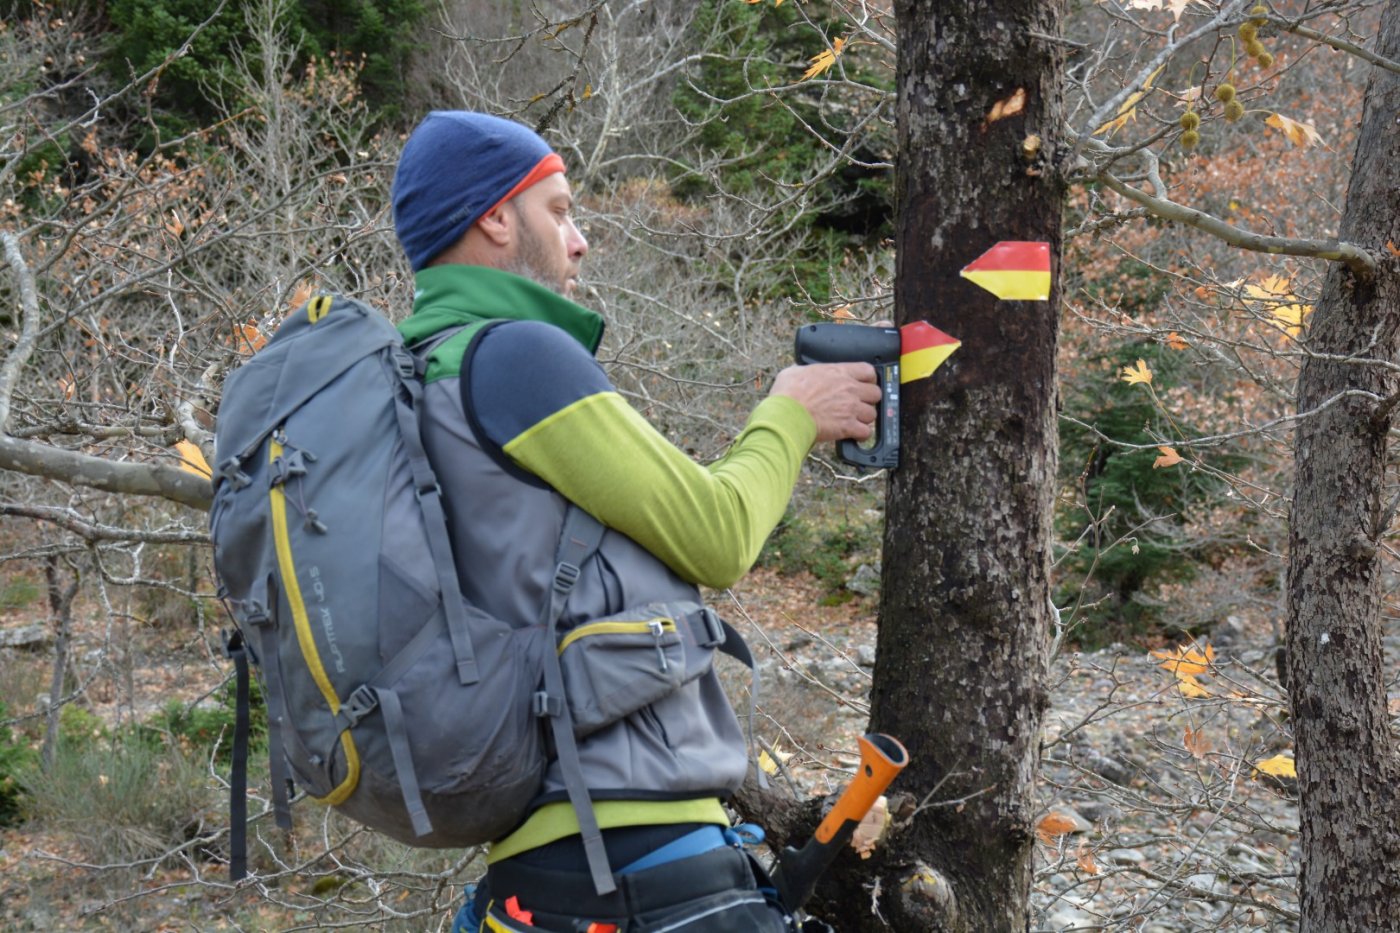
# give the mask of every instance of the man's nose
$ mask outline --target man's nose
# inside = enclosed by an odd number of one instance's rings
[[[589,250],[588,242],[572,219],[570,219],[567,240],[567,246],[570,257],[575,260],[581,260]]]

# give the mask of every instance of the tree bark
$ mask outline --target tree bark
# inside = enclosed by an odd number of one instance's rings
[[[1392,250],[1400,241],[1400,75],[1374,67],[1368,87],[1340,237],[1373,252],[1380,260],[1375,276],[1364,280],[1340,265],[1330,270],[1307,333],[1308,349],[1353,360],[1305,356],[1298,384],[1297,410],[1303,414],[1342,394],[1345,400],[1299,422],[1295,452],[1295,485],[1290,527],[1288,656],[1290,693],[1301,801],[1302,861],[1300,883],[1301,930],[1334,932],[1400,930],[1400,792],[1400,764],[1389,724],[1382,653],[1381,540],[1394,521],[1385,490],[1389,439],[1400,378],[1367,360],[1395,364],[1400,343],[1400,260]],[[1390,60],[1400,59],[1400,0],[1391,0],[1383,14],[1377,52]]]
[[[895,787],[920,802],[896,814],[897,837],[873,867],[879,886],[852,871],[844,901],[862,929],[989,931],[1028,929],[1033,852],[1033,782],[1037,773],[1051,604],[1052,502],[1056,470],[1056,365],[1058,287],[1047,302],[1002,302],[959,277],[959,270],[1000,240],[1048,241],[1057,283],[1064,183],[1053,165],[1063,120],[1056,37],[1063,13],[1059,0],[992,0],[980,3],[901,0],[895,4],[899,39],[896,316],[899,324],[926,319],[961,340],[963,346],[932,378],[903,387],[901,467],[889,479],[877,656],[872,694],[872,728],[901,738],[913,759]]]

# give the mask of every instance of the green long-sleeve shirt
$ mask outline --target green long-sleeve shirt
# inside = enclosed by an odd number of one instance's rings
[[[473,339],[472,365],[463,383],[464,400],[481,442],[494,445],[512,464],[539,478],[608,526],[631,537],[689,582],[720,588],[736,582],[753,565],[765,539],[783,515],[802,462],[815,439],[815,424],[800,402],[774,395],[759,404],[724,457],[703,467],[673,445],[624,400],[592,357],[603,332],[599,316],[519,276],[481,267],[445,265],[419,271],[413,313],[400,327],[411,344],[449,327],[467,326],[430,355],[428,380],[458,375]],[[493,321],[510,321],[481,333],[482,325]]]

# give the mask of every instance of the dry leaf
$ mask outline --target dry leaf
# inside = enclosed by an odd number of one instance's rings
[[[1097,135],[1109,131],[1110,137],[1130,120],[1135,120],[1136,114],[1136,106],[1150,91],[1156,78],[1161,74],[1165,64],[1154,71],[1145,82],[1142,89],[1130,95],[1120,106],[1117,112],[1117,116],[1099,128],[1093,135]]]
[[[249,351],[255,353],[265,345],[267,340],[255,322],[251,320],[237,329],[237,347],[241,352],[245,347]]]
[[[854,831],[850,844],[860,855],[862,859],[869,859],[877,844],[884,834],[890,822],[887,798],[882,795],[872,805]]]
[[[1077,852],[1076,865],[1087,874],[1093,876],[1098,875],[1100,871],[1086,842],[1081,842]]]
[[[1400,248],[1397,248],[1393,241],[1387,241],[1386,246],[1387,250],[1393,255],[1400,258]]]
[[[1037,823],[1036,831],[1041,840],[1048,844],[1054,844],[1054,840],[1059,837],[1077,831],[1078,825],[1073,818],[1060,813],[1052,812],[1047,814]]]
[[[1320,144],[1324,141],[1313,125],[1293,120],[1278,113],[1274,113],[1265,120],[1266,124],[1283,132],[1294,145],[1300,147],[1306,147],[1314,143]]]
[[[1283,754],[1279,754],[1268,759],[1255,763],[1254,768],[1259,772],[1269,774],[1278,777],[1297,778],[1295,760],[1291,757]]]
[[[180,457],[180,468],[188,472],[208,478],[212,478],[212,471],[198,446],[187,439],[183,439],[175,444],[175,448]]]
[[[1166,340],[1167,345],[1171,350],[1181,351],[1188,348],[1191,345],[1175,331],[1168,333]]]
[[[1135,367],[1123,367],[1121,380],[1130,384],[1150,384],[1154,376],[1143,359],[1139,359]]]
[[[1189,727],[1185,730],[1183,743],[1186,750],[1196,759],[1203,759],[1206,753],[1213,747],[1205,737],[1203,730],[1194,730]]]
[[[1216,656],[1212,645],[1206,644],[1203,648],[1199,648],[1192,642],[1173,650],[1159,650],[1150,652],[1152,656],[1164,659],[1160,667],[1181,677],[1207,673]]]
[[[1027,97],[1025,88],[1018,88],[1012,95],[994,104],[984,121],[984,126],[1023,112]]]
[[[298,282],[288,300],[287,310],[289,314],[300,308],[316,294],[315,284],[310,280],[303,280]]]
[[[842,53],[845,43],[844,38],[838,38],[833,41],[831,48],[824,50],[809,60],[811,64],[803,76],[803,80],[808,80],[829,70],[835,63],[837,57]]]
[[[1169,467],[1184,461],[1175,449],[1169,446],[1159,446],[1158,449],[1161,455],[1156,458],[1153,464],[1154,469]]]
[[[76,389],[76,383],[74,379],[67,375],[63,375],[58,381],[58,386],[65,400],[70,400],[74,397]]]
[[[851,310],[851,306],[848,304],[835,308],[831,313],[831,319],[838,321],[850,321],[854,319],[854,315]]]

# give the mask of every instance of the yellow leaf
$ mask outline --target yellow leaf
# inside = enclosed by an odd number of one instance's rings
[[[1166,339],[1167,346],[1171,349],[1178,351],[1186,350],[1190,344],[1175,331],[1169,333]]]
[[[1203,649],[1196,647],[1192,642],[1173,650],[1160,650],[1151,652],[1152,656],[1164,659],[1160,667],[1182,678],[1208,672],[1215,656],[1213,645],[1206,644]]]
[[[1097,135],[1109,131],[1110,136],[1123,126],[1130,120],[1135,120],[1137,104],[1149,93],[1157,76],[1161,73],[1166,65],[1162,65],[1151,74],[1145,82],[1142,89],[1132,94],[1120,105],[1115,118],[1099,128],[1093,135]]]
[[[1279,130],[1284,133],[1293,145],[1300,147],[1306,147],[1311,144],[1316,143],[1320,144],[1324,141],[1313,125],[1293,120],[1278,113],[1274,113],[1265,120],[1266,124]]]
[[[1254,767],[1257,771],[1279,777],[1297,778],[1295,761],[1292,757],[1280,754],[1270,758],[1256,763]]]
[[[759,767],[769,774],[777,774],[780,763],[786,763],[791,757],[791,753],[786,753],[775,747],[771,756],[767,750],[760,749],[758,761]]]
[[[1301,333],[1305,319],[1311,314],[1313,309],[1311,305],[1292,304],[1278,306],[1270,313],[1274,319],[1270,323],[1288,335],[1295,338]]]
[[[1023,112],[1027,97],[1025,88],[1019,88],[1008,97],[995,103],[984,121],[984,126]]]
[[[1187,674],[1183,675],[1178,675],[1178,689],[1181,694],[1189,698],[1208,698],[1210,694],[1193,675]]]
[[[1270,324],[1292,337],[1296,338],[1303,328],[1306,318],[1312,313],[1313,307],[1300,302],[1297,296],[1292,293],[1290,280],[1280,275],[1268,275],[1257,285],[1248,283],[1244,288],[1247,302],[1268,315]]]
[[[1158,446],[1161,455],[1156,458],[1153,464],[1154,469],[1169,467],[1184,461],[1175,449],[1169,446]]]
[[[188,472],[208,478],[212,477],[212,471],[198,446],[187,439],[183,439],[175,444],[175,448],[181,459],[180,468]]]
[[[1135,367],[1123,367],[1121,380],[1130,384],[1151,384],[1153,375],[1143,359],[1139,359]]]
[[[843,38],[838,38],[833,41],[831,48],[824,50],[810,59],[811,64],[803,76],[803,80],[808,80],[829,70],[835,63],[836,59],[842,52],[845,42]]]

